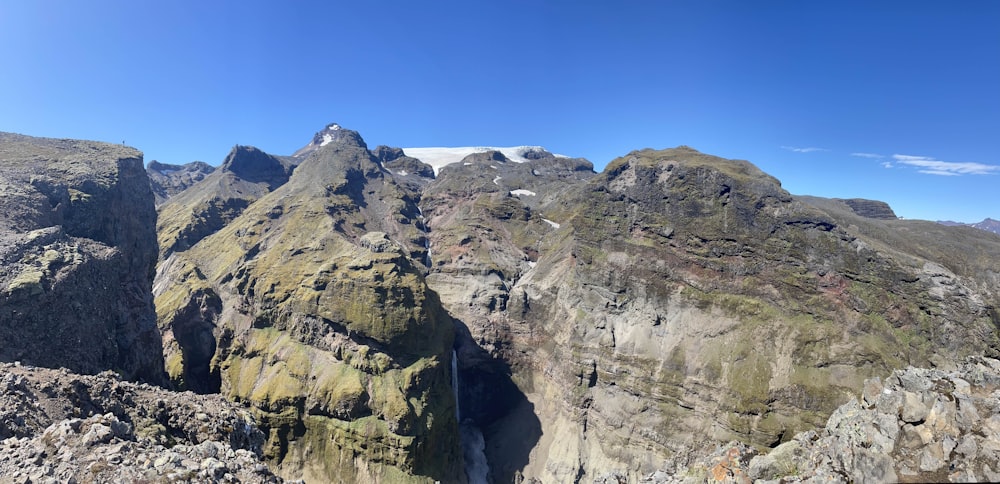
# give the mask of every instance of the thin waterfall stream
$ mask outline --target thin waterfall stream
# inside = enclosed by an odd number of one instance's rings
[[[462,448],[465,470],[469,484],[489,484],[489,465],[485,452],[485,440],[482,432],[473,419],[469,418],[462,420],[460,400],[460,389],[461,382],[458,367],[458,355],[457,350],[453,348],[451,364],[451,379],[455,403],[456,418],[458,422],[460,443]],[[426,252],[425,263],[429,271],[432,266],[430,237],[428,225],[422,211],[418,205],[417,209],[420,227],[424,234]]]

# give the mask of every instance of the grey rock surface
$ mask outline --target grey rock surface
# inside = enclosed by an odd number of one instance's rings
[[[165,382],[159,333],[156,328],[151,289],[157,254],[153,197],[140,152],[130,147],[96,142],[40,138],[0,132],[0,232],[0,361],[19,361],[45,367],[65,367],[87,374],[113,368],[128,379],[141,379],[156,383]]]
[[[155,198],[155,204],[158,206],[171,197],[202,180],[208,175],[215,171],[215,167],[200,161],[195,161],[181,165],[161,163],[154,160],[148,164],[146,169]]]
[[[207,482],[280,483],[260,458],[264,436],[248,412],[218,396],[206,396],[174,392],[144,384],[125,382],[109,371],[93,376],[13,364],[0,364],[0,475],[15,482]]]
[[[976,356],[969,358],[955,370],[908,368],[897,371],[883,381],[877,378],[866,381],[861,400],[854,399],[835,410],[822,430],[804,432],[764,454],[740,444],[732,443],[690,465],[651,474],[643,482],[840,482],[995,482],[1000,468],[1000,360]]]

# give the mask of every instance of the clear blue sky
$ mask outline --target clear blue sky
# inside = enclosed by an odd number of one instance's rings
[[[144,151],[146,158],[177,164],[200,159],[217,165],[234,144],[250,144],[275,154],[290,154],[330,121],[359,131],[371,146],[542,145],[559,154],[587,157],[600,169],[613,158],[638,148],[689,145],[707,153],[750,160],[776,177],[794,194],[885,199],[903,217],[973,222],[1000,214],[1000,1],[588,1],[584,0],[279,2],[275,1],[42,1],[0,0],[0,130],[42,136],[124,141]]]

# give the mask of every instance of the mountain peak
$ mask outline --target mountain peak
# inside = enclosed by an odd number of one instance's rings
[[[220,167],[220,171],[232,173],[242,179],[253,183],[266,182],[273,188],[282,184],[286,181],[294,168],[294,164],[280,159],[252,146],[236,145],[230,152]]]
[[[367,145],[363,140],[358,132],[344,128],[337,123],[329,123],[323,129],[316,133],[310,142],[302,148],[296,151],[292,156],[298,158],[303,158],[319,148],[332,143],[336,143],[347,142],[367,149]]]

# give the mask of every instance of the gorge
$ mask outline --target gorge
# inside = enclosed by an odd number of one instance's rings
[[[444,149],[369,148],[358,132],[330,123],[292,156],[236,145],[220,166],[150,164],[143,172],[140,152],[120,145],[0,135],[5,212],[1,235],[0,360],[91,375],[112,369],[122,378],[215,398],[205,405],[230,405],[256,437],[238,443],[277,476],[309,482],[643,482],[715,478],[713,452],[736,441],[746,462],[723,469],[770,480],[782,455],[795,455],[798,472],[780,468],[787,479],[834,467],[860,469],[823,440],[800,436],[826,428],[836,433],[852,400],[911,426],[879,441],[893,458],[879,465],[885,476],[918,480],[949,478],[948,458],[961,463],[956,479],[989,479],[1000,465],[984,452],[957,453],[959,441],[973,431],[977,450],[1000,444],[994,398],[1000,369],[1000,236],[986,231],[897,218],[884,202],[791,195],[775,179],[747,161],[718,158],[686,147],[628,152],[597,174],[588,160],[555,155],[539,147]],[[944,457],[915,462],[912,456],[941,443],[951,427],[940,423],[923,442],[912,433],[932,426],[876,400],[871,381],[893,379],[901,410],[912,392],[930,410],[973,399],[982,422],[955,425],[954,445]],[[151,413],[126,410],[126,403],[77,410],[81,418],[108,413],[136,428]],[[14,433],[19,409],[0,424],[0,439],[27,438],[45,430],[44,422]],[[184,418],[164,416],[159,435],[183,434]],[[912,381],[923,376],[955,387],[948,392]],[[750,470],[750,456],[771,452],[784,451]],[[895,454],[891,442],[905,437],[910,454]],[[141,442],[137,430],[113,438]],[[199,439],[227,440],[225,429]],[[50,413],[53,426],[70,415]]]

